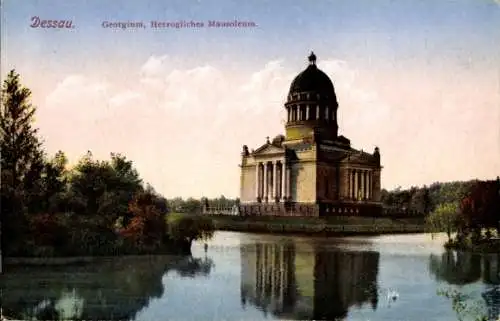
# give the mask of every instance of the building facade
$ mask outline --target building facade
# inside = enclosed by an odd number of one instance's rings
[[[333,84],[329,77],[317,67],[315,54],[311,53],[308,67],[295,77],[291,85],[284,107],[287,113],[287,120],[285,128],[285,135],[279,135],[271,140],[267,137],[266,143],[251,152],[245,144],[243,147],[241,165],[240,212],[244,215],[286,215],[309,216],[340,215],[376,215],[382,208],[380,201],[381,177],[380,150],[376,147],[373,154],[352,148],[350,140],[339,134],[337,115],[339,106]]]

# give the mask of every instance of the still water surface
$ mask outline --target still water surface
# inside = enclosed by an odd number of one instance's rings
[[[193,244],[193,258],[185,259],[162,256],[144,257],[101,258],[90,264],[48,268],[9,266],[0,280],[3,310],[15,315],[36,315],[40,318],[70,319],[76,316],[85,320],[264,320],[374,320],[457,321],[449,299],[437,295],[437,290],[453,288],[470,295],[491,317],[500,315],[500,254],[490,255],[463,254],[444,251],[442,245],[444,238],[421,234],[371,237],[333,238],[318,238],[218,232],[205,253],[203,244]]]

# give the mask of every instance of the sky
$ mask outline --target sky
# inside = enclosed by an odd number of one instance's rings
[[[307,66],[307,57],[312,49],[318,57],[317,65],[333,80],[339,103],[339,133],[349,138],[354,148],[372,152],[377,145],[382,155],[382,187],[388,189],[459,180],[491,179],[500,174],[500,0],[403,0],[233,1],[89,0],[85,1],[45,0],[1,0],[1,79],[12,69],[20,73],[23,84],[32,90],[32,103],[38,107],[36,122],[49,156],[62,149],[74,163],[89,150],[99,159],[107,159],[111,152],[121,153],[133,161],[142,178],[166,197],[238,196],[242,144],[256,150],[269,137],[284,133],[284,104],[292,79]],[[72,20],[73,28],[31,28],[33,16],[43,20]],[[152,20],[164,22],[204,22],[202,28],[149,28]],[[254,27],[208,28],[208,20],[253,22]],[[103,28],[104,22],[142,22],[146,28]]]

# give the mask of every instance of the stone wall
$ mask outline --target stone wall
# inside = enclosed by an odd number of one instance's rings
[[[289,202],[285,203],[260,203],[242,204],[239,209],[240,215],[245,216],[291,216],[312,217],[335,216],[353,216],[378,217],[382,215],[382,208],[379,204],[363,203],[296,203]]]
[[[251,204],[242,204],[240,207],[240,215],[245,216],[296,216],[317,217],[319,216],[318,205],[311,203],[255,203]]]
[[[291,175],[290,179],[291,183],[291,195],[292,201],[299,202],[316,202],[316,167],[315,163],[311,162],[299,162],[291,165]]]
[[[380,202],[381,200],[381,172],[380,170],[376,170],[373,175],[373,200],[376,202]]]
[[[349,173],[347,168],[343,167],[341,167],[340,170],[340,195],[340,199],[349,197]]]
[[[255,192],[256,184],[256,166],[255,165],[251,166],[246,166],[241,168],[240,196],[240,200],[242,203],[253,202],[256,200],[256,190]]]
[[[286,128],[286,135],[287,141],[289,141],[301,139],[314,136],[313,135],[313,129],[309,127],[303,126],[290,126]]]
[[[339,188],[338,171],[336,164],[328,165],[321,164],[317,166],[317,182],[316,186],[317,190],[317,201],[333,201],[338,200],[337,193]]]

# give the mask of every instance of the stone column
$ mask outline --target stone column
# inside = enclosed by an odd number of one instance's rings
[[[272,186],[272,195],[273,201],[274,201],[278,194],[277,191],[278,184],[277,173],[277,161],[273,161],[272,165],[273,167]]]
[[[285,174],[286,176],[286,195],[291,201],[292,196],[291,195],[291,183],[292,185],[291,178],[291,168],[286,168]]]
[[[317,120],[320,119],[320,108],[318,104],[316,107],[316,118]]]
[[[263,173],[264,171],[263,180],[263,198],[266,202],[267,201],[268,193],[268,162],[264,162],[263,167]]]
[[[287,196],[286,191],[286,160],[284,159],[282,163],[281,170],[282,179],[281,188],[281,197],[284,201],[285,200]]]
[[[371,198],[371,171],[368,171],[367,174],[367,192],[366,197],[369,201]]]
[[[306,105],[306,120],[309,120],[310,114],[310,106],[308,105]]]
[[[287,122],[290,122],[291,118],[290,116],[291,112],[290,114],[290,109],[291,108],[287,107]]]
[[[373,170],[371,170],[370,173],[370,200],[373,200]]]
[[[301,120],[300,117],[300,106],[298,105],[295,106],[296,114],[296,121],[300,121]]]
[[[350,169],[347,169],[348,186],[347,191],[347,197],[348,199],[351,198],[352,192],[352,169],[348,168]]]
[[[356,199],[356,171],[357,170],[353,169],[351,174],[352,182],[352,188],[351,199]]]
[[[349,198],[350,194],[351,183],[350,178],[351,171],[348,167],[346,170],[347,175],[346,173],[347,181],[346,192],[345,194],[346,198]]]
[[[366,172],[367,171],[363,170],[362,175],[362,198],[364,198],[366,193]]]
[[[349,189],[348,198],[352,199],[352,194],[354,190],[354,178],[353,180],[354,175],[354,171],[350,168],[348,169],[349,173]]]
[[[361,180],[360,185],[361,183],[360,190],[360,194],[359,192],[360,199],[363,199],[364,191],[364,186],[365,182],[364,175],[364,170],[360,172]]]
[[[367,183],[368,175],[367,176],[368,172],[368,171],[365,170],[364,173],[364,190],[363,197],[366,198],[367,198],[368,182]]]
[[[367,169],[365,172],[365,191],[364,196],[367,200],[368,198],[368,194],[369,186],[368,175],[369,173]]]
[[[329,121],[329,108],[327,105],[325,108],[325,120]]]
[[[356,199],[355,191],[356,185],[356,171],[353,169],[351,173],[352,184],[351,199]]]
[[[354,170],[354,199],[357,200],[358,198],[358,179],[359,175],[357,170]]]
[[[260,178],[259,180],[260,176],[259,173],[260,163],[257,163],[256,166],[256,176],[255,181],[256,179],[255,186],[255,190],[256,198],[257,200],[259,196]]]

